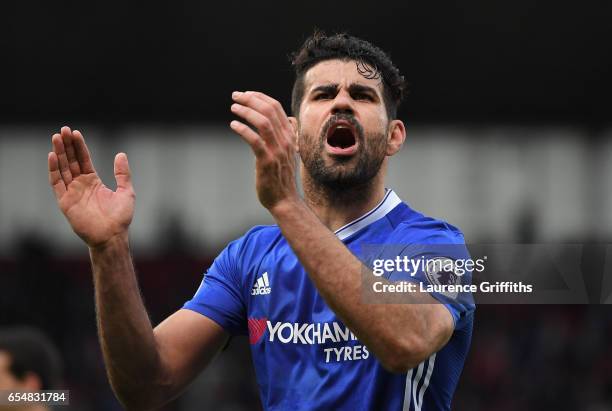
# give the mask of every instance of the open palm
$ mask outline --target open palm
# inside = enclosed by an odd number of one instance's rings
[[[53,151],[48,154],[49,180],[55,194],[59,207],[66,217],[74,231],[91,247],[100,246],[117,236],[125,235],[133,216],[135,198],[127,156],[121,152],[115,157],[114,172],[118,188],[114,191],[105,186],[94,169],[89,152],[82,135],[79,131],[72,131],[67,127],[62,127],[60,134],[54,134],[52,138]]]

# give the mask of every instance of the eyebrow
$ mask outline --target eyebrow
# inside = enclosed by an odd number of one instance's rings
[[[349,93],[370,93],[374,95],[374,96],[378,96],[378,94],[374,88],[369,86],[356,83],[352,83],[354,84],[349,85],[348,89]],[[311,94],[317,92],[332,93],[336,93],[340,85],[336,83],[331,83],[329,84],[324,84],[316,87],[312,89]]]
[[[354,83],[349,86],[349,93],[357,93],[355,92],[362,93],[371,93],[376,96],[378,96],[378,94],[376,90],[372,87],[360,84],[358,84]]]
[[[335,83],[329,83],[331,84],[326,84],[318,86],[311,90],[311,94],[314,93],[319,92],[330,93],[336,93],[339,86],[339,84]]]

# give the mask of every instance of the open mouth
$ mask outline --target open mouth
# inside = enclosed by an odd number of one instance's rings
[[[357,148],[356,130],[354,128],[349,122],[341,121],[336,123],[331,127],[329,129],[327,134],[326,145],[327,150],[330,154],[342,156],[347,156],[352,155],[356,152]]]

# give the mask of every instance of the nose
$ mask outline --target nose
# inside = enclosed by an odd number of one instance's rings
[[[340,90],[342,91],[338,92],[333,102],[332,110],[332,114],[338,114],[342,113],[347,114],[354,114],[353,101],[350,96],[345,90]]]

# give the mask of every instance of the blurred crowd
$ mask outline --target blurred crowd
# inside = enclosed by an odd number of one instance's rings
[[[454,409],[475,411],[536,410],[544,409],[601,411],[612,409],[612,324],[612,312],[604,305],[482,305],[477,308],[472,347],[454,400]],[[111,391],[106,377],[96,334],[92,284],[86,249],[77,257],[55,257],[49,244],[35,236],[27,236],[17,241],[15,256],[0,260],[0,328],[26,324],[42,330],[58,348],[63,360],[63,378],[57,388],[70,389],[71,409],[87,411],[121,410]],[[197,410],[206,405],[215,410],[259,410],[260,406],[247,340],[243,338],[235,338],[213,363],[194,383],[183,396],[167,406],[166,410]],[[203,259],[171,250],[156,257],[136,258],[135,262],[146,305],[153,323],[157,323],[180,307],[197,289],[203,273],[214,257],[214,252]]]

